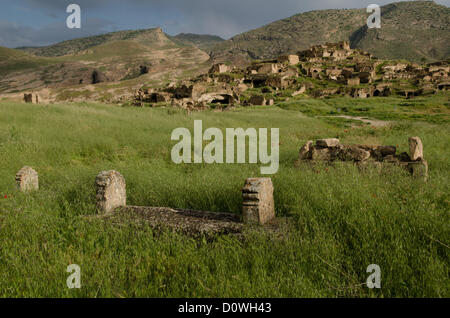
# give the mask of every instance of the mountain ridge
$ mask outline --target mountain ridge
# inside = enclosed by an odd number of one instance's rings
[[[406,59],[417,61],[424,59],[431,61],[446,59],[450,56],[450,49],[448,45],[450,41],[450,8],[437,4],[433,1],[406,1],[392,3],[381,7],[382,21],[382,29],[368,29],[366,23],[369,16],[365,9],[346,9],[316,10],[298,14],[237,35],[226,41],[217,45],[211,50],[210,55],[217,63],[231,59],[237,62],[242,62],[254,59],[262,59],[273,58],[282,54],[293,53],[304,50],[313,45],[344,41],[350,41],[352,48],[362,49],[370,52],[381,58],[394,59]]]

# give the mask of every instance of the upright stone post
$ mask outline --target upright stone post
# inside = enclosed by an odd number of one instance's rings
[[[38,174],[33,168],[26,166],[24,167],[16,173],[16,181],[20,191],[25,192],[34,191],[39,189],[39,185]]]
[[[245,184],[242,190],[243,200],[243,220],[245,224],[254,225],[263,225],[269,222],[275,218],[275,213],[273,193],[273,186],[271,178],[251,178],[246,180]]]
[[[410,171],[413,177],[420,178],[426,181],[428,178],[428,162],[424,158],[423,149],[423,145],[422,141],[420,137],[410,137],[409,139],[410,157],[411,161],[408,165]]]
[[[96,188],[96,193],[97,209],[99,213],[108,213],[112,212],[119,207],[126,206],[126,185],[124,177],[118,172],[114,171],[104,171],[99,173],[97,177],[95,182]]]
[[[420,138],[421,137],[410,137],[409,140],[410,155],[410,159],[413,161],[417,161],[421,159],[424,159],[423,150],[423,144]]]

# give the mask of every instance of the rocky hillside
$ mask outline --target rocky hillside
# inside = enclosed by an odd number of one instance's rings
[[[44,47],[36,47],[38,48],[29,47],[17,48],[38,56],[45,56],[50,57],[68,55],[77,54],[97,46],[104,45],[108,43],[120,41],[131,41],[155,48],[170,47],[174,47],[178,46],[167,37],[160,28],[153,28],[155,29],[150,29],[127,31],[121,31],[109,33],[101,35],[70,40]]]
[[[185,45],[195,46],[207,52],[211,50],[215,46],[220,43],[225,41],[224,39],[218,36],[212,35],[204,35],[188,33],[181,33],[177,35],[170,38],[173,42],[178,43]]]
[[[67,41],[47,47],[17,50],[0,47],[0,98],[13,94],[22,95],[21,92],[36,92],[42,89],[56,91],[56,100],[77,99],[101,99],[110,100],[119,98],[125,94],[129,94],[136,85],[140,86],[144,83],[150,83],[154,86],[183,77],[190,76],[209,68],[209,55],[193,45],[182,45],[171,40],[160,28],[147,30],[115,32],[103,35]]]
[[[366,22],[369,15],[365,9],[311,11],[293,16],[236,36],[216,46],[211,54],[216,62],[230,60],[240,62],[255,59],[273,58],[281,54],[294,53],[312,46],[329,42],[350,41],[351,47],[368,51],[380,58],[387,59],[405,59],[417,61],[431,61],[440,60],[450,57],[450,8],[431,1],[410,1],[390,4],[382,7],[382,29],[367,29]]]

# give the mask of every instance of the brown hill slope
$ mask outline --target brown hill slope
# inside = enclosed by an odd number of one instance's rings
[[[49,89],[57,92],[61,100],[68,96],[91,97],[96,100],[98,96],[110,96],[118,99],[124,91],[127,95],[135,87],[140,87],[144,83],[151,83],[156,86],[163,83],[192,75],[209,68],[209,56],[198,48],[194,46],[180,45],[175,43],[160,29],[151,29],[144,32],[138,31],[127,31],[90,38],[83,38],[60,43],[55,45],[39,49],[40,51],[0,48],[0,95],[15,94],[20,97],[21,92],[39,91],[43,89]],[[92,94],[93,90],[100,94]]]

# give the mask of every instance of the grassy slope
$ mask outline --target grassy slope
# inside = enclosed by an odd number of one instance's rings
[[[42,57],[37,57],[21,51],[7,48],[3,47],[0,47],[0,75],[5,75],[9,73],[14,72],[21,71],[29,69],[35,69],[52,64],[53,62],[51,59]]]
[[[404,100],[374,99],[365,115],[383,118],[392,113],[399,122],[390,129],[348,128],[345,122],[306,117],[299,112],[318,107],[318,115],[330,114],[347,106],[350,112],[357,112],[370,101],[356,101],[351,106],[348,99],[316,101],[308,99],[265,110],[258,108],[242,108],[226,113],[204,112],[187,116],[182,110],[125,108],[89,104],[33,105],[0,103],[0,193],[8,198],[0,200],[0,296],[94,297],[169,296],[179,297],[216,296],[227,297],[414,296],[449,297],[449,193],[450,145],[448,120],[436,125],[429,115],[438,112],[448,117],[448,107],[442,103],[446,96],[422,100],[423,105],[401,106]],[[259,165],[174,165],[170,160],[170,133],[177,127],[193,127],[193,119],[202,119],[205,127],[281,127],[280,172],[273,176],[277,216],[293,216],[293,228],[276,237],[251,231],[244,242],[224,236],[213,242],[197,241],[169,233],[155,236],[150,229],[128,225],[114,225],[86,217],[95,213],[94,178],[99,171],[109,169],[119,170],[126,178],[130,204],[202,209],[240,213],[240,190],[246,177],[259,175]],[[351,166],[322,167],[294,166],[299,147],[309,139],[339,136],[344,143],[374,143],[398,145],[401,151],[407,151],[407,138],[413,135],[422,136],[431,171],[430,181],[425,184],[396,169],[390,175],[362,174]],[[14,185],[14,174],[24,165],[34,166],[40,173],[41,191],[28,195],[19,194]],[[371,291],[362,285],[368,276],[365,268],[374,262],[382,268],[382,290]],[[80,264],[82,271],[82,290],[68,290],[66,267],[72,263]],[[418,121],[403,114],[418,110],[422,115]]]

